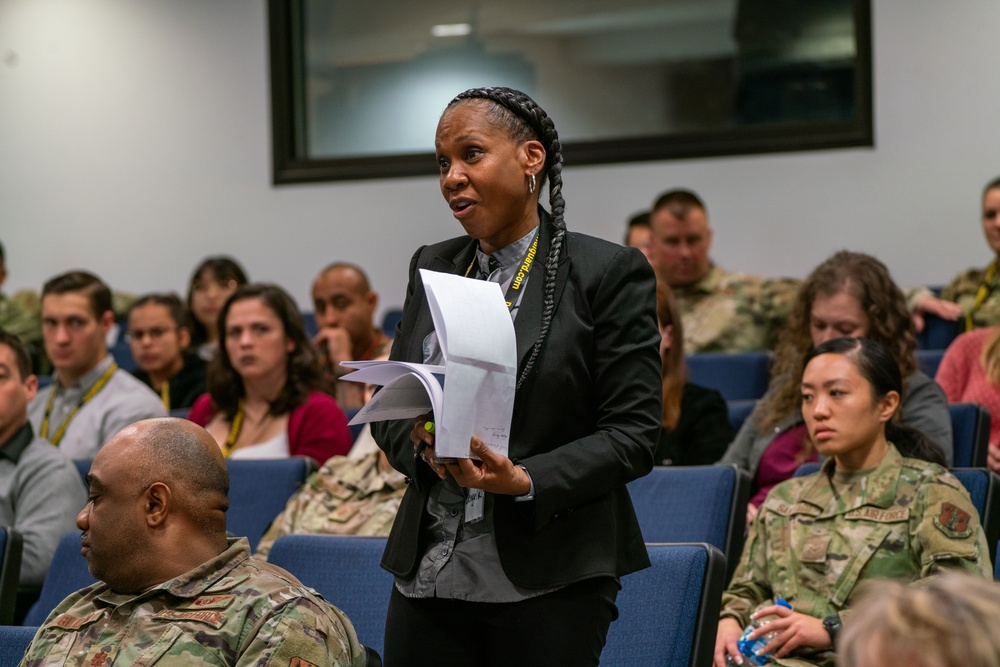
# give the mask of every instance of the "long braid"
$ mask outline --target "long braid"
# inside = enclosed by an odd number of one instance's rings
[[[544,171],[549,183],[550,221],[552,232],[550,246],[546,257],[543,308],[538,337],[517,382],[516,388],[520,389],[534,365],[550,329],[555,307],[555,290],[558,265],[566,232],[564,217],[565,203],[562,193],[562,162],[561,145],[553,121],[537,103],[523,92],[503,87],[488,87],[464,91],[448,104],[448,108],[467,100],[483,99],[495,103],[490,108],[490,118],[505,127],[512,139],[522,141],[534,138],[542,142],[546,152]]]

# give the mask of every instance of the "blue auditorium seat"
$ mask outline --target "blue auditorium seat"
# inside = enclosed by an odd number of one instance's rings
[[[654,467],[650,473],[629,483],[628,488],[644,539],[648,543],[679,542],[703,542],[713,545],[725,555],[729,572],[733,570],[742,550],[747,506],[751,485],[749,475],[732,464],[710,466],[686,466]]]
[[[33,627],[1,625],[0,630],[0,667],[17,667],[20,663],[38,628]]]
[[[256,549],[258,542],[274,518],[283,510],[289,499],[301,486],[309,475],[317,469],[316,463],[310,457],[293,457],[288,459],[258,460],[226,460],[230,478],[230,507],[227,513],[227,531],[237,536],[247,536],[252,550]]]
[[[917,349],[915,353],[918,369],[933,379],[936,376],[937,370],[945,351],[942,349]]]
[[[765,351],[732,354],[722,353],[702,353],[687,355],[688,382],[719,391],[725,400],[759,399],[766,392],[769,382],[769,354]]]
[[[396,324],[401,320],[403,313],[402,309],[390,309],[384,314],[381,326],[384,333],[390,337],[394,337]]]
[[[991,426],[991,418],[989,413],[983,406],[976,403],[951,403],[948,407],[951,418],[953,437],[953,467],[959,467],[986,468],[989,435]]]
[[[80,531],[69,531],[59,542],[42,586],[40,596],[31,608],[24,620],[24,624],[30,626],[40,626],[51,611],[69,594],[92,584],[96,581],[89,572],[87,559],[81,554]]]
[[[361,643],[375,649],[381,654],[383,650],[385,621],[390,596],[394,583],[393,575],[381,568],[380,563],[387,538],[373,537],[318,535],[284,535],[276,540],[268,556],[268,561],[291,572],[304,584],[315,589],[326,599],[345,612],[350,619]]]
[[[982,527],[989,545],[991,562],[996,563],[997,543],[1000,538],[1000,477],[985,468],[954,468],[950,470],[965,487],[979,514]],[[1000,570],[995,564],[995,573]]]
[[[916,335],[918,349],[929,350],[945,350],[955,338],[963,332],[965,328],[964,318],[954,321],[945,320],[935,315],[925,315],[925,329]]]
[[[722,594],[725,584],[725,559],[716,547],[706,544],[647,544],[652,567],[621,577],[622,588],[616,601],[620,617],[611,624],[600,662],[603,667],[696,667],[711,666]]]
[[[733,433],[738,433],[743,424],[753,411],[756,406],[758,401],[753,399],[743,399],[741,400],[731,400],[727,401],[728,414]]]

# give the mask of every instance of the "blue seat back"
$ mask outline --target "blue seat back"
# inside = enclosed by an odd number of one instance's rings
[[[936,376],[937,370],[943,357],[945,350],[941,349],[935,349],[931,350],[923,349],[917,349],[915,355],[918,369],[933,379]]]
[[[24,620],[24,624],[30,626],[40,626],[51,611],[65,598],[70,594],[92,584],[96,581],[89,572],[87,559],[81,554],[80,531],[69,531],[59,542],[42,586],[39,598],[31,608]]]
[[[0,667],[15,667],[19,664],[38,629],[36,627],[2,625],[0,629]]]
[[[953,467],[961,467],[986,468],[989,434],[991,425],[989,412],[982,406],[976,403],[953,403],[948,406],[951,419],[953,436]]]
[[[251,549],[255,549],[260,539],[273,520],[284,508],[290,498],[316,468],[315,462],[309,457],[294,457],[286,459],[262,460],[226,460],[230,478],[229,505],[227,516],[227,531],[234,535],[248,537]]]
[[[650,473],[629,483],[628,488],[646,543],[679,542],[695,542],[712,544],[724,554],[730,569],[734,568],[742,550],[745,524],[745,516],[750,490],[750,477],[733,464],[712,466],[666,467],[654,467]]]
[[[757,399],[743,399],[741,400],[731,400],[727,401],[727,407],[730,424],[734,433],[738,433],[743,424],[753,411],[758,403]]]
[[[647,544],[652,567],[624,576],[621,580],[622,589],[617,596],[618,619],[611,624],[600,664],[612,667],[693,667],[711,665],[725,575],[724,557],[716,548],[707,544]]]
[[[285,535],[276,540],[268,556],[268,561],[291,572],[305,584],[315,589],[326,599],[345,612],[354,626],[360,642],[383,653],[384,629],[389,600],[393,585],[393,576],[379,566],[387,538],[371,537],[319,535]]]
[[[996,565],[997,542],[1000,538],[1000,477],[985,468],[954,468],[950,470],[967,490],[979,515],[982,528],[990,548],[990,556],[995,568],[995,575],[1000,572],[1000,566]]]
[[[396,326],[401,319],[403,314],[402,309],[390,309],[384,314],[381,326],[385,336],[394,337]]]
[[[964,331],[965,325],[964,318],[955,321],[945,320],[935,315],[924,315],[925,328],[916,335],[918,350],[945,350],[956,337]]]
[[[688,379],[691,383],[719,391],[725,400],[736,400],[757,399],[763,396],[769,385],[769,354],[763,351],[733,354],[721,353],[701,353],[688,355],[686,359],[688,372]]]
[[[21,535],[14,528],[6,526],[0,526],[0,624],[7,625],[13,622],[21,564],[23,544]]]
[[[137,370],[138,366],[133,356],[130,344],[122,338],[112,346],[109,347],[108,352],[113,356],[119,367],[127,372],[131,373]]]
[[[351,434],[352,442],[356,442],[358,438],[363,430],[365,425],[362,423],[360,424],[349,424],[349,429]],[[357,415],[361,408],[342,408],[348,421],[349,422]]]

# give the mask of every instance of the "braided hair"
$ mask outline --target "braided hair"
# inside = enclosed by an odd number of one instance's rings
[[[566,232],[564,219],[565,203],[562,193],[562,161],[561,145],[553,121],[537,103],[523,92],[504,87],[486,87],[467,90],[454,98],[448,105],[448,109],[467,101],[483,100],[490,103],[486,111],[489,120],[506,131],[510,139],[518,143],[534,139],[543,145],[546,155],[541,177],[548,177],[550,209],[551,241],[545,264],[545,276],[543,306],[539,335],[517,382],[516,389],[520,388],[534,365],[549,331],[555,308],[555,288],[557,268]]]

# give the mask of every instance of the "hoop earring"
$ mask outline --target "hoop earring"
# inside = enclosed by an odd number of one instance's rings
[[[536,178],[534,173],[529,174],[528,188],[529,194],[533,194],[536,188],[537,183],[536,182]]]

